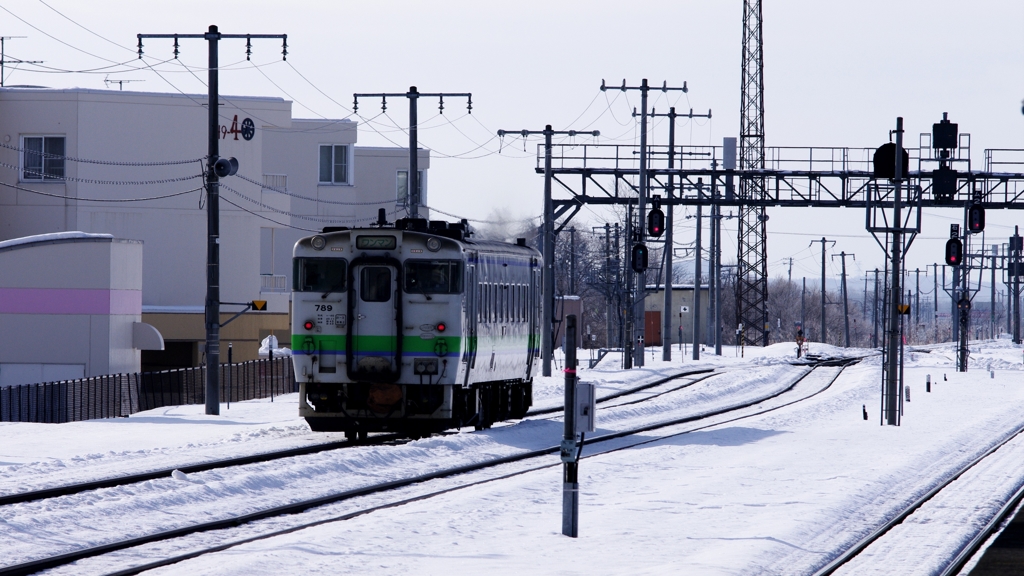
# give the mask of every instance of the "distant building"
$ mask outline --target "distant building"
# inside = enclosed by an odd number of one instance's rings
[[[673,284],[672,289],[672,307],[670,311],[671,316],[672,334],[671,341],[674,346],[680,343],[680,333],[684,343],[693,344],[694,284]],[[644,299],[645,311],[645,345],[662,346],[662,332],[663,328],[662,315],[664,311],[664,285],[648,285],[648,296]],[[710,298],[708,285],[701,285],[700,290],[701,295],[700,310],[700,326],[701,342],[706,341]]]
[[[142,263],[142,320],[158,328],[166,340],[166,350],[142,353],[144,369],[196,365],[202,362],[205,333],[203,313],[206,290],[206,215],[202,173],[208,144],[206,96],[79,89],[0,88],[0,241],[39,234],[77,230],[142,241],[146,253]],[[235,361],[256,358],[259,340],[272,333],[287,342],[290,329],[291,248],[297,239],[329,225],[364,225],[376,220],[378,209],[385,207],[389,220],[402,216],[409,161],[407,148],[357,148],[357,124],[349,120],[307,120],[291,118],[291,102],[278,98],[221,96],[220,155],[239,159],[239,175],[222,179],[220,209],[221,298],[224,303],[268,300],[268,313],[247,313],[221,330],[223,362],[231,342]],[[421,191],[426,205],[429,153],[420,149]],[[241,307],[224,304],[221,308],[223,321]],[[158,197],[140,202],[123,200]]]

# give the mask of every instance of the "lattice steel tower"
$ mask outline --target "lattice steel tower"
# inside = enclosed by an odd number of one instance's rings
[[[767,288],[766,215],[764,206],[741,205],[739,209],[738,241],[737,300],[737,314],[743,327],[742,338],[744,343],[764,346],[768,345]],[[743,17],[741,93],[740,112],[739,170],[761,170],[765,168],[762,36],[762,19],[761,0],[744,0]],[[741,178],[739,192],[741,199],[760,200],[765,196],[765,178]]]

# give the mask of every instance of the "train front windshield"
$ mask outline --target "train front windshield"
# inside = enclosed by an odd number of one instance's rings
[[[345,291],[347,282],[347,261],[340,258],[297,258],[294,262],[293,278],[294,282],[294,291],[299,292],[312,292]]]
[[[461,261],[442,260],[407,260],[404,267],[405,293],[434,294],[451,294],[462,293],[462,266]]]

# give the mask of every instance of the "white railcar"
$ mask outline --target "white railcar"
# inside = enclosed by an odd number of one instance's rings
[[[325,228],[323,233],[300,239],[294,247],[292,330],[293,363],[300,390],[299,411],[315,431],[344,431],[352,439],[373,431],[392,431],[414,436],[462,426],[488,427],[496,421],[522,417],[532,404],[532,380],[540,346],[539,334],[541,254],[520,240],[515,244],[470,240],[466,223],[406,219],[370,228]]]

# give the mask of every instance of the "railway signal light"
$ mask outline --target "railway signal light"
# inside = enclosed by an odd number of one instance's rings
[[[654,237],[659,237],[665,232],[665,214],[660,208],[656,206],[648,213],[647,222],[648,234]]]
[[[647,269],[649,260],[648,253],[648,249],[646,245],[642,243],[638,243],[633,246],[631,253],[632,257],[631,262],[632,269],[637,273],[642,273]]]
[[[978,233],[984,231],[985,225],[985,211],[983,207],[978,205],[972,205],[968,211],[968,229],[973,233]]]
[[[875,178],[895,179],[895,165],[896,143],[889,142],[879,147],[875,152],[873,158],[873,174]],[[905,148],[901,148],[901,177],[906,179],[909,168],[909,154]]]
[[[963,246],[961,240],[958,238],[951,238],[946,242],[945,257],[946,265],[955,266],[959,266],[961,263],[963,255]]]

